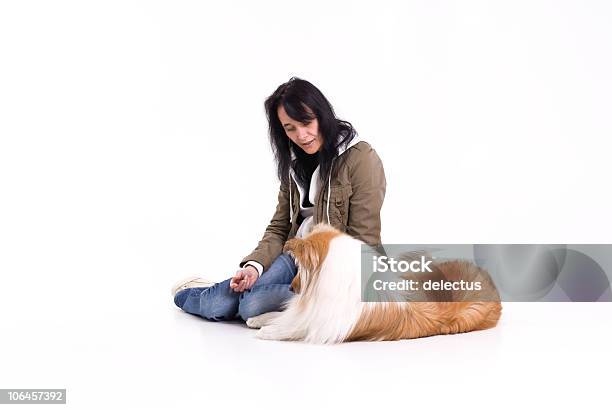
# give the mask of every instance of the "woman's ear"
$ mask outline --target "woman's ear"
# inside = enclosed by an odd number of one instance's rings
[[[301,254],[301,249],[303,240],[298,238],[293,238],[287,241],[286,240],[284,247],[283,246],[283,251],[291,254],[295,257],[297,257],[296,252]]]
[[[287,241],[284,247],[284,251],[287,252],[294,257],[297,266],[305,269],[309,272],[313,271],[317,266],[319,258],[313,243],[308,238],[305,239],[294,238],[288,241]]]
[[[292,290],[296,293],[300,293],[302,289],[302,280],[302,276],[301,271],[308,265],[307,254],[306,256],[307,241],[299,238],[293,238],[286,242],[283,250],[291,255],[294,259],[297,267],[297,271],[296,275],[292,281],[291,286]]]

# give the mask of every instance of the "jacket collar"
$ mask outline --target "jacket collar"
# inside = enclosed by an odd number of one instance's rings
[[[359,142],[362,141],[356,132],[354,138],[350,142],[342,144],[338,147],[338,155],[332,159],[332,163],[330,169],[330,175],[328,175],[327,192],[327,207],[326,212],[328,225],[330,223],[329,210],[329,200],[331,192],[331,168],[335,159],[339,157],[350,148],[355,145]],[[295,177],[294,172],[292,167],[290,167],[289,172],[290,179],[293,179],[301,196],[309,194],[305,192],[305,188],[300,185]],[[291,189],[289,186],[289,208],[290,214],[289,218],[290,224],[293,220],[293,201]],[[290,147],[291,158],[293,161],[296,157],[291,146]],[[318,172],[320,166],[317,166],[316,171]]]

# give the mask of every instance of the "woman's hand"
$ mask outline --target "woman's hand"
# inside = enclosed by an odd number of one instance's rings
[[[243,291],[251,288],[257,280],[259,276],[257,269],[251,265],[247,265],[245,268],[239,269],[231,279],[230,284],[230,288],[237,292],[243,292]]]

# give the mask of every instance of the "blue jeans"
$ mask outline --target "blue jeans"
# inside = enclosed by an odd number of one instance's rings
[[[290,285],[297,272],[295,262],[289,254],[281,253],[273,262],[267,271],[263,272],[251,289],[240,293],[230,289],[230,278],[207,288],[189,288],[178,292],[174,299],[175,304],[186,312],[197,315],[210,320],[221,321],[241,318],[243,320],[271,311],[279,311],[283,309],[283,303],[295,294],[290,289]]]

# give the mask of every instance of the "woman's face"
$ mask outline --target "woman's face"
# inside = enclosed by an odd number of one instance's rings
[[[289,117],[281,104],[277,111],[278,117],[288,137],[308,154],[314,154],[320,150],[322,143],[322,137],[319,132],[318,120],[315,118],[308,123],[304,124]],[[312,110],[306,109],[310,112]]]

